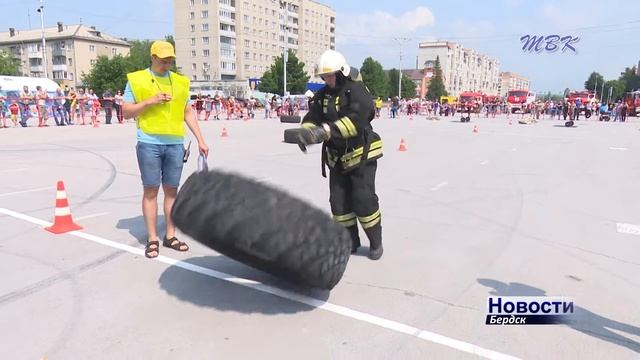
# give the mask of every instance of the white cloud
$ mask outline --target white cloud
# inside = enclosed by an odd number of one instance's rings
[[[339,19],[345,19],[344,22],[338,20],[337,26],[336,41],[339,44],[378,44],[390,41],[395,36],[410,36],[422,28],[433,26],[435,20],[434,16],[430,9],[420,6],[397,16],[388,12],[377,10],[371,13],[347,14],[342,15]]]

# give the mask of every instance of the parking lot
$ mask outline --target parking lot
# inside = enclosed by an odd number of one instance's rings
[[[141,187],[135,152],[135,124],[72,127],[0,129],[0,225],[6,230],[0,244],[0,323],[3,359],[206,359],[217,358],[356,359],[472,359],[476,358],[575,359],[637,359],[640,354],[640,165],[639,124],[636,117],[625,123],[601,123],[592,118],[567,129],[561,121],[543,120],[536,124],[522,125],[501,115],[494,119],[472,117],[470,123],[459,123],[459,117],[376,119],[373,124],[385,143],[384,157],[379,160],[377,190],[381,203],[385,252],[380,262],[367,259],[365,249],[351,258],[341,282],[331,292],[303,289],[234,261],[182,235],[192,248],[185,254],[163,247],[157,260],[144,258],[145,229],[140,205]],[[320,174],[320,145],[303,154],[296,145],[282,143],[282,131],[294,125],[258,118],[247,121],[212,121],[200,123],[210,148],[209,167],[240,173],[283,189],[329,212],[328,180]],[[487,297],[491,295],[536,296],[567,296],[575,301],[577,325],[486,326]],[[57,180],[63,179],[74,219],[84,230],[56,236],[42,228],[53,219]],[[182,182],[196,169],[197,157],[192,155],[184,170]],[[396,150],[403,139],[408,151]],[[224,127],[230,136],[220,137]]]

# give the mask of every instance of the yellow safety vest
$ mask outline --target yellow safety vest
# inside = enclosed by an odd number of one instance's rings
[[[189,89],[190,83],[189,79],[176,73],[170,72],[169,77],[171,88],[172,100],[166,103],[153,105],[146,108],[136,117],[138,127],[146,134],[163,135],[184,136],[185,132],[184,121],[184,114],[189,98]],[[156,95],[162,91],[157,79],[152,75],[149,69],[146,69],[126,74],[131,87],[135,100],[139,103]]]

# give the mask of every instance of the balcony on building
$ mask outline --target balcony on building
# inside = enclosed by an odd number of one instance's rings
[[[224,9],[232,11],[235,11],[235,0],[220,0],[219,3],[219,5],[220,9]]]
[[[37,51],[29,50],[28,54],[28,58],[31,59],[42,59],[43,57],[43,55],[41,51]]]
[[[39,73],[44,72],[44,68],[43,65],[30,65],[30,71],[35,73]]]
[[[52,67],[52,71],[67,71],[67,65],[65,64],[54,64]]]
[[[235,31],[223,30],[219,30],[220,36],[223,36],[236,39],[236,33]]]
[[[66,56],[66,49],[62,48],[54,47],[52,50],[52,55],[55,56]]]
[[[223,23],[233,25],[237,24],[236,23],[235,19],[233,16],[235,16],[235,14],[232,14],[232,16],[233,17],[219,16],[220,22]]]

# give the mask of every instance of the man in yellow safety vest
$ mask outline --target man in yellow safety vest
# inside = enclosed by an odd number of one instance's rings
[[[156,230],[157,220],[157,194],[162,183],[164,194],[164,211],[166,226],[166,233],[162,245],[180,251],[188,251],[188,245],[175,237],[175,227],[171,218],[171,210],[175,201],[183,167],[187,156],[184,146],[185,122],[197,140],[200,154],[207,156],[209,149],[204,140],[189,101],[189,90],[190,82],[188,78],[170,71],[176,57],[173,45],[165,41],[155,41],[151,47],[151,67],[146,69],[127,74],[128,82],[124,93],[123,114],[125,119],[136,118],[137,128],[137,138],[136,153],[144,190],[142,202],[143,213],[148,233],[148,241],[144,253],[149,259],[159,256],[159,243]]]

